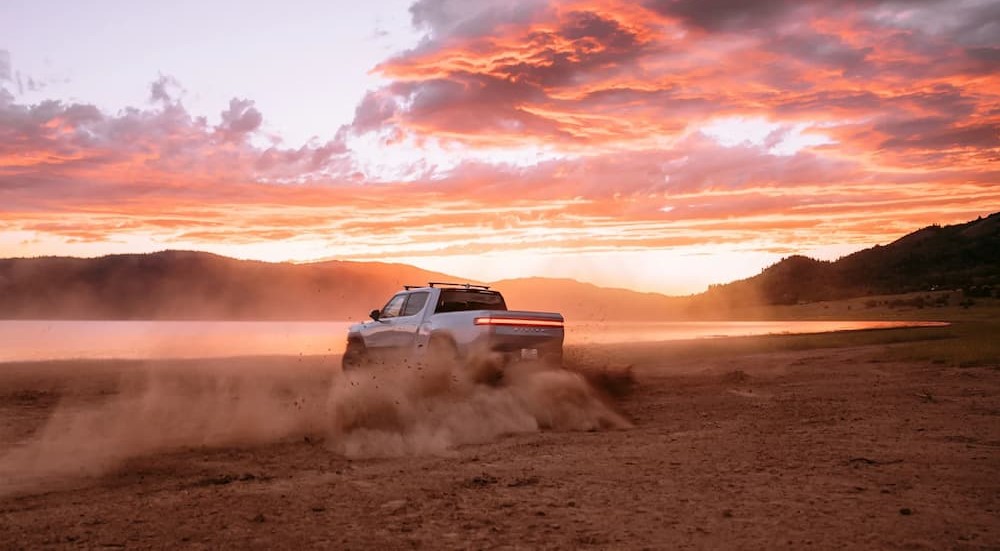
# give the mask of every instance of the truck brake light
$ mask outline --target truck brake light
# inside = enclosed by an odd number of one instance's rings
[[[474,325],[492,325],[515,326],[552,327],[564,327],[564,321],[541,319],[513,318],[478,317],[474,319]]]

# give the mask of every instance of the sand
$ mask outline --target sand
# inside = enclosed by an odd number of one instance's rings
[[[320,546],[341,549],[578,549],[744,548],[1000,549],[1000,371],[997,366],[964,367],[887,360],[882,345],[672,361],[669,347],[648,346],[631,355],[634,383],[619,375],[624,367],[600,359],[620,356],[613,347],[570,354],[605,391],[587,390],[577,376],[548,380],[529,373],[510,390],[462,388],[457,399],[435,383],[412,391],[413,380],[383,378],[384,386],[411,385],[406,392],[366,386],[360,375],[347,382],[338,375],[338,358],[257,358],[212,361],[110,362],[90,361],[0,365],[0,548],[295,548]],[[603,380],[593,375],[604,367],[613,374]]]

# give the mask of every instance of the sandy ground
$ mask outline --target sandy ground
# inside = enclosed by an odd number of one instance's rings
[[[634,365],[635,384],[613,377],[603,401],[571,374],[553,378],[528,373],[505,388],[455,388],[381,374],[349,379],[337,375],[336,358],[266,358],[204,362],[76,362],[0,365],[0,548],[247,548],[602,549],[730,548],[1000,549],[1000,368],[965,367],[883,361],[883,347],[828,349],[675,362],[664,349],[647,346]]]

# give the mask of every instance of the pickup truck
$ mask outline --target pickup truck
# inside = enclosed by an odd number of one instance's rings
[[[428,357],[458,362],[468,359],[491,356],[500,358],[504,364],[521,359],[539,360],[561,366],[564,335],[564,320],[561,314],[555,313],[508,310],[503,295],[482,285],[431,282],[424,286],[407,285],[380,309],[370,311],[372,321],[351,325],[342,364],[345,370],[363,366],[375,361],[410,359],[417,361]]]

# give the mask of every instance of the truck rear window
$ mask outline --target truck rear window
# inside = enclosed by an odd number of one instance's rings
[[[492,291],[457,289],[443,289],[435,309],[435,313],[453,312],[475,310],[507,310],[503,297],[499,293]]]

